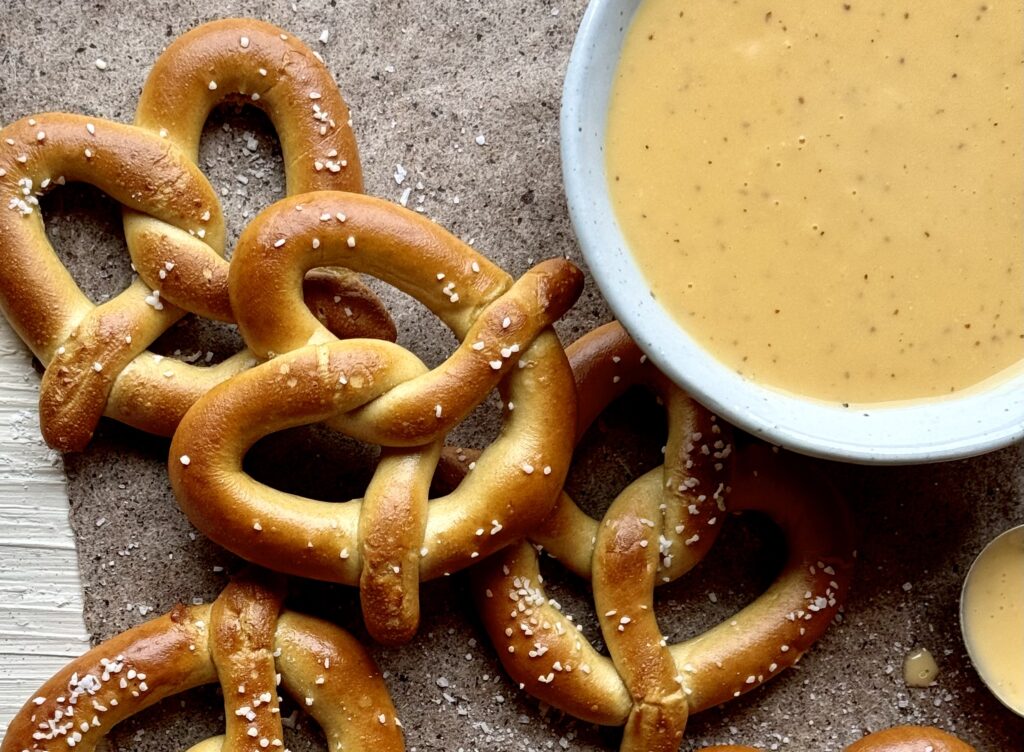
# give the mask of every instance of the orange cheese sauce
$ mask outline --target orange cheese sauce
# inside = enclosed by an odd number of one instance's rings
[[[1024,235],[1022,228],[1024,113],[1024,7],[1019,3],[946,3],[880,0],[767,2],[644,0],[628,32],[612,93],[606,137],[606,168],[616,217],[656,299],[694,338],[730,368],[765,385],[830,401],[869,403],[941,396],[1017,370],[1024,358]]]

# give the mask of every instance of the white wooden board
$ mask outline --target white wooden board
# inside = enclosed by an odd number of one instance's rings
[[[73,535],[68,521],[68,498],[62,462],[41,440],[38,419],[38,376],[32,368],[30,354],[4,320],[0,319],[0,605],[0,739],[5,735],[9,721],[33,691],[68,661],[89,649],[89,637],[82,617],[82,591]]]

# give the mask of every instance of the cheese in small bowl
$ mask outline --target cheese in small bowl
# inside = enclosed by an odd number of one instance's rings
[[[960,622],[968,654],[984,682],[1001,702],[1016,713],[1024,718],[1024,524],[1006,531],[991,541],[977,557],[966,577],[961,597]]]

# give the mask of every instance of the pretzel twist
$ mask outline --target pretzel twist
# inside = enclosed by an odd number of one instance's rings
[[[418,582],[453,572],[523,537],[552,507],[571,457],[574,398],[571,373],[551,324],[569,308],[580,292],[580,271],[564,260],[544,262],[516,281],[434,223],[391,203],[355,194],[320,192],[282,200],[257,217],[243,233],[231,267],[232,302],[244,339],[259,355],[274,359],[212,392],[187,415],[173,440],[169,464],[172,487],[191,522],[218,543],[249,560],[306,577],[360,585],[364,616],[371,634],[380,642],[395,643],[410,639],[418,624]],[[417,299],[438,315],[462,342],[448,360],[432,371],[399,346],[362,340],[340,342],[301,305],[301,279],[308,267],[337,264],[376,276]],[[256,440],[276,430],[320,421],[383,447],[381,461],[363,499],[344,504],[329,504],[282,493],[256,482],[241,470],[241,457]],[[502,392],[504,425],[500,437],[481,454],[475,470],[456,491],[427,505],[429,486],[446,434],[497,387]]]
[[[952,735],[937,728],[907,725],[895,727],[870,734],[846,748],[844,752],[976,752],[975,748]],[[726,745],[703,748],[703,752],[761,752],[758,748],[746,746]]]
[[[346,107],[326,70],[300,42],[280,39],[280,30],[259,21],[228,21],[201,26],[175,43],[157,64],[145,90],[136,127],[73,115],[49,113],[18,121],[0,131],[0,191],[7,208],[0,207],[0,307],[22,339],[47,368],[40,388],[41,429],[48,445],[65,452],[83,449],[103,414],[144,430],[169,436],[188,407],[213,386],[257,362],[247,351],[210,368],[145,356],[145,349],[187,312],[170,301],[215,318],[230,319],[223,218],[217,195],[195,164],[202,125],[213,104],[260,75],[254,67],[242,67],[236,50],[253,53],[246,61],[267,65],[266,96],[259,101],[278,126],[288,161],[288,186],[297,190],[327,186],[357,189],[362,185]],[[68,180],[94,184],[124,205],[126,238],[142,278],[102,306],[93,306],[70,276],[47,239],[38,207],[39,194]],[[373,336],[395,339],[394,324],[375,296],[350,273],[317,269],[306,284],[306,300],[327,327],[342,336]],[[313,121],[312,112],[299,106],[300,93],[309,101],[309,85],[320,87],[323,101],[344,117],[341,127],[330,118]],[[208,70],[223,71],[234,88],[216,92],[206,86],[204,97],[193,97],[197,83]],[[313,159],[316,149],[337,150],[347,168],[317,170]],[[251,35],[248,47],[241,49],[239,32]]]
[[[258,752],[269,749],[284,749],[276,673],[285,691],[318,722],[325,734],[328,749],[373,752],[404,750],[400,723],[380,673],[363,647],[348,632],[321,620],[281,609],[283,590],[279,581],[266,584],[249,574],[230,584],[212,605],[175,607],[170,613],[122,633],[85,653],[49,680],[12,720],[0,752],[28,752],[75,749],[92,751],[116,724],[167,697],[204,684],[219,682],[224,695],[226,734],[192,748],[230,752]]]
[[[544,701],[590,723],[625,726],[622,750],[678,750],[689,714],[717,705],[752,689],[794,663],[828,627],[849,584],[853,560],[848,511],[828,486],[790,458],[755,445],[733,454],[726,432],[696,403],[681,403],[679,393],[666,399],[672,419],[666,465],[641,476],[615,499],[600,524],[569,526],[585,517],[565,494],[540,538],[553,545],[578,573],[591,577],[600,627],[611,657],[602,656],[579,634],[572,620],[545,596],[536,550],[525,542],[484,562],[475,570],[474,589],[483,623],[508,673],[525,689]],[[784,570],[764,594],[725,623],[683,643],[667,646],[654,616],[653,587],[692,567],[707,549],[694,549],[705,535],[713,535],[725,510],[724,483],[731,459],[736,459],[727,508],[730,512],[759,511],[768,514],[786,534],[791,550]],[[648,381],[669,389],[660,376],[639,376],[636,370],[649,369],[616,323],[585,337],[568,351],[580,389],[580,433],[623,382]],[[569,531],[567,544],[551,531]],[[708,434],[693,428],[712,425]]]

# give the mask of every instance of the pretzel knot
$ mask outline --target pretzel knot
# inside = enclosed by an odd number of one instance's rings
[[[975,748],[950,734],[933,727],[909,726],[895,727],[870,734],[846,748],[844,752],[976,752]],[[757,748],[745,746],[729,745],[723,745],[704,748],[703,752],[761,752]]]
[[[188,407],[212,386],[257,362],[245,351],[209,369],[145,355],[145,349],[189,310],[230,321],[224,223],[217,195],[195,164],[202,125],[212,105],[256,77],[269,90],[263,103],[282,134],[283,149],[291,158],[286,172],[289,188],[336,187],[357,190],[362,182],[343,102],[325,69],[300,42],[282,40],[275,27],[257,22],[231,21],[202,26],[176,42],[158,62],[145,89],[137,127],[73,115],[48,113],[17,121],[0,131],[0,247],[5,260],[0,270],[0,306],[14,328],[46,368],[41,386],[40,405],[42,433],[50,446],[66,452],[85,448],[102,414],[144,430],[169,436]],[[110,301],[94,307],[68,273],[47,239],[37,201],[42,192],[69,181],[82,181],[98,187],[125,206],[126,240],[142,278]],[[307,282],[307,300],[324,322],[338,334],[394,338],[394,325],[376,297],[350,274],[321,269]],[[310,111],[297,106],[300,95],[307,99],[312,80],[343,119],[344,128],[331,121],[315,126],[326,130],[318,144],[309,132]],[[328,146],[348,155],[346,171],[317,170],[311,155]],[[265,77],[233,60],[231,52],[240,48],[238,29],[247,30],[252,61],[268,66]],[[196,78],[209,69],[225,73],[225,88],[213,91],[207,82],[205,97],[193,97]]]
[[[595,607],[610,658],[602,655],[579,634],[574,623],[545,594],[535,549],[526,543],[505,550],[476,568],[474,590],[485,627],[511,677],[540,699],[588,722],[625,727],[622,750],[678,750],[689,714],[719,704],[752,689],[794,663],[828,627],[850,582],[852,549],[847,509],[826,486],[793,460],[759,445],[733,451],[726,428],[655,373],[617,323],[592,332],[568,349],[580,395],[579,434],[624,383],[654,384],[665,402],[670,420],[666,463],[633,482],[612,503],[600,524],[589,520],[565,494],[541,534],[533,534],[578,573],[592,578]],[[703,555],[727,512],[756,511],[768,514],[785,532],[790,548],[787,565],[766,593],[726,622],[681,644],[667,645],[654,616],[654,586],[689,570]]]
[[[244,339],[262,357],[285,353],[212,391],[187,414],[172,442],[169,464],[172,485],[183,510],[197,527],[216,542],[250,561],[303,576],[360,586],[364,618],[374,639],[392,644],[410,639],[418,624],[418,582],[453,572],[521,538],[550,512],[567,470],[573,442],[574,390],[570,369],[551,324],[573,304],[583,283],[580,271],[562,259],[543,262],[516,281],[436,224],[396,205],[356,194],[318,192],[280,201],[252,221],[240,240],[231,271],[232,302]],[[305,269],[323,264],[340,265],[378,277],[422,302],[450,327],[462,343],[444,363],[430,371],[415,356],[394,344],[363,340],[338,341],[301,304],[300,282]],[[256,482],[241,470],[242,456],[256,440],[276,430],[321,421],[383,448],[380,462],[362,500],[332,504],[285,494]],[[497,387],[503,396],[503,431],[457,490],[428,504],[428,490],[446,434]]]
[[[77,658],[43,685],[12,720],[0,752],[80,749],[92,751],[116,724],[167,697],[204,684],[218,682],[223,690],[226,733],[192,748],[228,752],[253,752],[284,748],[278,684],[322,726],[329,749],[375,752],[404,750],[401,727],[380,672],[364,648],[347,632],[325,621],[282,609],[283,591],[282,582],[265,583],[251,573],[232,582],[211,605],[175,607],[171,612],[120,634]]]

